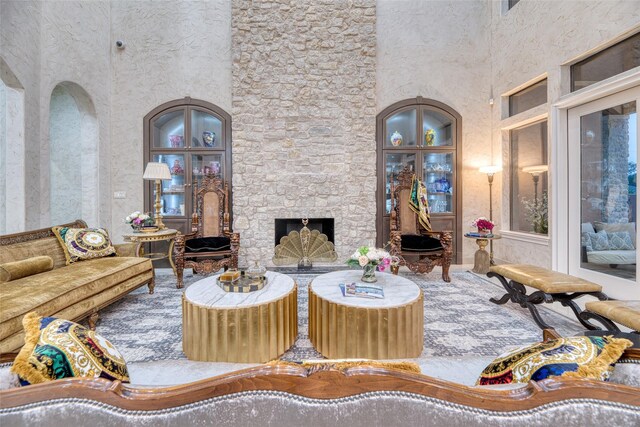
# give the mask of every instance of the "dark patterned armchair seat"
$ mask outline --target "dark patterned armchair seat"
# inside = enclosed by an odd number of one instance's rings
[[[220,251],[226,251],[230,250],[231,245],[231,241],[229,237],[221,237],[209,237],[195,238],[185,241],[185,253],[215,252]]]
[[[424,235],[401,235],[401,248],[403,252],[430,253],[444,250],[441,240],[436,238]]]

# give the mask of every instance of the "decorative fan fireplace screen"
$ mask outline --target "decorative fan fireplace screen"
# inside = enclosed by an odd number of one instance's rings
[[[317,230],[310,230],[307,226],[309,220],[306,218],[302,220],[303,228],[299,231],[292,231],[286,236],[282,237],[279,244],[275,247],[275,254],[273,258],[273,263],[278,266],[297,264],[299,269],[310,269],[313,262],[333,262],[337,260],[337,254],[335,251],[333,243],[329,241],[326,235]]]

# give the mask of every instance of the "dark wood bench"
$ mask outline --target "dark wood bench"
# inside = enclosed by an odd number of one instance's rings
[[[507,265],[492,266],[487,274],[488,277],[496,277],[507,291],[500,299],[491,298],[490,301],[496,304],[504,304],[509,301],[528,309],[537,325],[542,329],[552,329],[541,317],[536,306],[537,304],[559,302],[564,306],[571,308],[579,322],[589,330],[599,329],[580,315],[583,311],[574,300],[583,296],[588,295],[595,297],[602,301],[610,299],[603,293],[600,285],[566,274],[556,272],[540,267],[521,264],[505,264]],[[525,285],[538,290],[528,295]],[[606,328],[610,325],[602,323]]]

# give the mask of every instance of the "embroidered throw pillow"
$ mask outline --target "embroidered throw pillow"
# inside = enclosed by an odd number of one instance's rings
[[[588,233],[591,241],[591,245],[594,251],[610,250],[609,243],[608,239],[607,232],[603,230],[596,233]]]
[[[614,250],[635,250],[630,234],[626,231],[621,231],[619,232],[607,232],[607,236],[609,243],[609,249]]]
[[[106,230],[99,228],[81,228],[53,227],[52,230],[60,242],[64,250],[67,261],[67,265],[78,261],[109,256],[116,253],[115,249],[112,245]]]
[[[129,382],[129,376],[125,361],[122,356],[112,344],[98,334],[78,324],[62,319],[38,316],[34,311],[24,316],[23,323],[25,331],[25,344],[14,361],[11,371],[19,376],[22,385],[36,384],[58,379],[74,377],[91,378],[103,378],[125,382]]]
[[[539,381],[549,377],[562,375],[573,376],[603,380],[608,380],[614,364],[620,357],[625,349],[633,345],[630,340],[607,337],[587,336],[580,336],[547,341],[525,346],[501,355],[485,368],[477,381],[475,385],[486,385],[516,383],[526,383],[531,380]]]

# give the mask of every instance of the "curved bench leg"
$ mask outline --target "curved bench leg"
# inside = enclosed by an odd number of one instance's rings
[[[578,316],[578,320],[590,330],[604,330],[611,331],[620,332],[620,329],[610,320],[598,314],[586,311],[582,311]],[[594,320],[602,324],[604,329],[598,327],[594,325],[589,322],[590,320]]]
[[[500,305],[504,304],[511,299],[514,303],[518,300],[513,296],[517,291],[513,288],[512,283],[514,282],[507,282],[505,278],[502,276],[492,272],[486,274],[489,277],[496,277],[507,292],[503,296],[498,299],[494,298],[490,298],[490,302]]]

